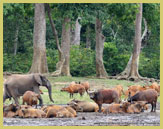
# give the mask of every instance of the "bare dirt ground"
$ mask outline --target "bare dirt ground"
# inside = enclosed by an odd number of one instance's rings
[[[76,118],[31,118],[26,119],[20,118],[4,118],[3,121],[3,125],[6,126],[160,126],[160,105],[158,102],[156,112],[150,112],[151,107],[150,105],[148,111],[138,114],[126,114],[128,113],[122,114],[108,114],[106,115],[102,113],[94,113],[96,112],[88,113],[78,113]]]

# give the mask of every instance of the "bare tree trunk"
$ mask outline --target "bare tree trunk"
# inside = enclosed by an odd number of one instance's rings
[[[46,56],[46,45],[45,47],[46,39],[46,24],[45,9],[44,4],[40,3],[36,3],[35,5],[35,9],[34,24],[34,28],[33,45],[33,60],[31,68],[29,72],[30,73],[47,73],[48,71],[47,61]]]
[[[72,40],[71,44],[74,45],[80,45],[80,36],[81,26],[79,22],[79,20],[82,18],[78,17],[76,21],[75,27],[75,31],[73,35],[71,35],[75,37],[72,38]]]
[[[64,18],[64,21],[62,25],[62,36],[61,45],[61,49],[63,52],[65,59],[65,61],[61,70],[61,75],[67,76],[71,76],[70,73],[70,68],[69,64],[70,58],[69,60],[70,56],[70,18]]]
[[[146,36],[147,32],[147,23],[145,19],[144,18],[145,29],[143,34],[141,38],[141,34],[142,18],[142,4],[140,4],[139,11],[136,16],[136,20],[135,33],[135,38],[134,42],[133,53],[131,55],[127,65],[124,71],[115,77],[114,78],[120,79],[124,79],[137,80],[141,78],[141,76],[140,76],[138,71],[139,59],[140,52],[143,47],[141,47],[141,43],[145,36]]]
[[[16,25],[15,37],[14,44],[14,56],[16,56],[17,52],[18,40],[19,28],[19,27],[20,26]]]
[[[96,27],[95,25],[96,33],[96,76],[100,78],[106,78],[108,76],[103,63],[103,54],[104,44],[105,38],[103,34],[102,33],[102,23],[97,17],[96,19]]]
[[[142,3],[140,3],[139,11],[136,16],[136,22],[135,31],[135,35],[134,46],[132,59],[131,64],[131,69],[129,75],[128,79],[129,78],[130,78],[134,80],[136,80],[140,78],[139,71],[138,73],[139,62],[139,58],[141,46],[141,34],[142,18]]]
[[[90,33],[91,32],[90,27],[91,26],[87,25],[86,32],[86,48],[91,48],[91,44]]]
[[[49,5],[50,4],[46,4],[47,9],[48,13],[49,20],[50,22],[54,37],[55,37],[58,50],[59,54],[59,60],[57,64],[56,65],[56,72],[55,70],[52,74],[52,76],[60,76],[61,74],[61,70],[65,61],[65,58],[63,53],[61,49],[58,37],[58,32],[57,31],[54,23],[51,16],[51,9]]]
[[[127,65],[123,72],[116,76],[115,78],[120,79],[127,79],[129,76],[129,74],[131,70],[131,66],[133,53],[132,53],[129,60]],[[145,46],[146,44],[146,39],[148,39],[148,35],[149,37],[148,32],[147,22],[145,18],[143,19],[145,27],[143,34],[141,38],[141,46],[140,53],[141,51]]]

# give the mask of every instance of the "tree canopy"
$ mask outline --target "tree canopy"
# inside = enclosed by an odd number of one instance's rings
[[[82,19],[78,21],[81,25],[80,46],[71,46],[70,51],[70,72],[72,76],[95,76],[96,72],[95,59],[95,54],[96,40],[95,36],[96,34],[95,29],[96,17],[102,21],[102,32],[105,37],[103,57],[104,63],[105,68],[108,75],[116,75],[122,72],[125,68],[131,55],[133,48],[134,39],[135,31],[135,24],[136,14],[138,11],[138,4],[114,4],[110,3],[106,4],[81,4],[77,3],[65,4],[54,4],[50,3],[52,18],[58,32],[58,38],[61,43],[62,36],[62,24],[65,17],[71,18],[70,25],[72,29],[75,27],[75,22],[78,17]],[[3,33],[4,37],[3,42],[4,46],[3,50],[4,54],[4,71],[14,71],[21,72],[25,73],[29,71],[32,64],[33,50],[33,39],[34,17],[34,4],[11,4],[5,3],[7,4],[3,4]],[[145,18],[147,22],[148,30],[148,38],[145,40],[143,49],[141,50],[139,66],[139,72],[141,76],[160,79],[160,4],[150,3],[143,3],[143,18]],[[47,13],[46,14],[46,50],[48,69],[50,73],[56,70],[56,64],[59,60],[57,47],[56,42],[51,27]],[[90,44],[90,48],[86,48],[86,43],[89,37]],[[145,27],[144,23],[142,21],[142,33]],[[45,8],[46,12],[48,10]],[[16,51],[16,54],[13,52]]]

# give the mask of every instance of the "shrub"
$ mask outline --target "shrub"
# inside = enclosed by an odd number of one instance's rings
[[[106,70],[108,74],[108,75],[112,75],[112,76],[117,74],[123,71],[126,66],[130,56],[131,55],[127,54],[118,53],[118,48],[117,48],[115,43],[111,42],[105,42],[104,45],[104,55],[103,53],[104,65]]]
[[[144,77],[153,78],[160,79],[160,58],[159,60],[158,56],[154,56],[153,54],[153,58],[149,58],[145,57],[145,53],[142,53],[140,56],[140,62],[139,69],[140,75]]]
[[[95,74],[96,73],[95,58],[95,52],[92,50],[86,48],[82,48],[78,46],[73,46],[71,47],[70,58],[70,68],[71,72],[70,70],[72,76],[90,76]]]

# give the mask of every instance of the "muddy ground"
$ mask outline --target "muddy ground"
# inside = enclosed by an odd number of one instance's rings
[[[160,124],[160,105],[158,102],[157,107],[157,109],[155,113],[153,112],[151,113],[150,111],[151,107],[149,104],[149,109],[146,111],[142,113],[138,114],[126,114],[128,113],[122,114],[108,114],[106,115],[102,113],[94,113],[96,112],[88,113],[78,113],[76,118],[35,118],[31,119],[31,118],[26,119],[20,118],[4,118],[3,121],[3,125],[6,126],[159,126]]]

